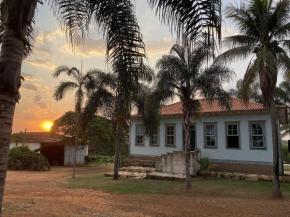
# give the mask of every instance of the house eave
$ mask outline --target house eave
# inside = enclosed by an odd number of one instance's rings
[[[197,116],[200,117],[218,116],[220,116],[227,115],[225,116],[234,115],[253,114],[266,114],[270,112],[266,110],[249,110],[247,111],[228,111],[216,112],[198,113]],[[165,115],[161,115],[161,118],[178,118],[183,117],[183,114],[169,114]],[[131,116],[131,119],[139,119],[142,117],[138,115],[133,115],[135,116]]]

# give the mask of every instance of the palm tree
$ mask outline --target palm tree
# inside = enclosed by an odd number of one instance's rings
[[[120,154],[120,150],[122,141],[125,136],[125,131],[128,126],[131,112],[131,108],[138,99],[142,91],[153,81],[154,75],[153,71],[150,67],[146,66],[139,69],[145,71],[140,74],[142,76],[137,79],[141,82],[136,86],[131,93],[126,93],[131,95],[129,96],[124,95],[125,91],[118,91],[124,87],[120,87],[120,82],[121,78],[114,73],[98,73],[95,84],[96,84],[89,98],[85,107],[82,116],[83,122],[82,129],[86,129],[86,125],[98,109],[107,104],[111,105],[112,109],[112,119],[116,126],[116,131],[115,129],[116,137],[115,155],[114,174],[113,178],[116,180],[119,179],[118,171],[119,171]]]
[[[72,44],[79,44],[85,36],[90,23],[94,22],[99,29],[103,32],[106,37],[107,45],[107,56],[111,63],[115,72],[121,72],[115,67],[118,61],[123,61],[123,69],[124,81],[128,79],[133,82],[138,82],[135,78],[134,74],[139,67],[143,64],[144,52],[144,45],[138,24],[133,10],[134,6],[130,0],[86,0],[82,1],[76,0],[47,0],[52,6],[55,12],[59,17],[62,24],[65,28]],[[0,114],[6,114],[0,116],[0,123],[4,123],[0,131],[0,163],[1,167],[0,174],[0,215],[1,212],[4,188],[6,177],[7,165],[7,161],[13,118],[16,102],[20,99],[19,88],[21,84],[21,79],[20,72],[22,61],[31,51],[31,46],[30,42],[32,38],[34,14],[38,3],[42,4],[42,0],[3,0],[1,4],[0,35],[1,50],[0,91]],[[221,0],[213,0],[209,1],[205,0],[172,0],[168,1],[160,0],[148,0],[150,5],[155,8],[159,14],[161,19],[169,25],[173,31],[177,31],[178,35],[185,34],[187,41],[194,41],[200,32],[216,33],[220,39],[221,21],[220,17],[221,7]],[[215,35],[210,34],[209,40]],[[129,85],[126,90],[131,90]]]
[[[288,55],[290,44],[289,36],[290,30],[290,24],[289,20],[290,14],[290,0],[284,0],[276,1],[268,0],[251,0],[238,6],[231,4],[226,8],[226,15],[237,27],[241,34],[224,38],[224,43],[229,49],[218,57],[216,61],[226,63],[231,62],[248,57],[252,57],[245,74],[243,82],[243,97],[247,102],[248,98],[248,91],[250,86],[255,80],[259,78],[263,99],[264,106],[271,112],[273,146],[273,163],[274,167],[273,176],[273,197],[280,197],[281,195],[279,180],[278,150],[277,135],[277,116],[274,96],[278,71],[280,70],[287,74],[290,69],[290,59]]]
[[[158,68],[156,89],[147,97],[146,102],[138,106],[144,122],[145,133],[150,135],[155,129],[151,126],[156,126],[157,121],[159,114],[157,112],[162,104],[167,100],[176,96],[180,99],[183,105],[183,114],[184,140],[186,159],[186,187],[191,187],[190,164],[190,134],[189,132],[192,119],[199,108],[197,97],[203,97],[211,100],[214,98],[218,98],[220,104],[230,110],[229,93],[223,90],[222,86],[222,82],[229,80],[233,72],[229,68],[219,65],[212,65],[209,67],[202,67],[207,64],[208,58],[207,54],[208,50],[208,46],[203,43],[199,43],[194,49],[190,46],[180,46],[179,44],[175,44],[171,49],[169,55],[164,55],[157,63],[157,68]]]
[[[98,70],[90,70],[84,74],[78,69],[75,67],[70,67],[63,65],[56,68],[53,74],[53,78],[58,78],[60,74],[64,73],[71,77],[74,81],[63,81],[55,88],[54,95],[53,94],[54,99],[58,101],[63,99],[65,96],[66,92],[72,90],[76,90],[75,95],[75,109],[76,115],[75,119],[76,129],[80,128],[79,127],[79,118],[84,100],[85,94],[89,92],[90,91],[90,87],[93,83],[95,78],[96,73],[97,74],[101,72]],[[75,178],[76,157],[78,142],[78,130],[76,130],[75,135],[75,148],[73,166],[73,173],[72,177]]]

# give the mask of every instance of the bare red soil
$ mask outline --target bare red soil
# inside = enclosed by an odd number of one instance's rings
[[[203,198],[195,198],[170,195],[118,194],[111,194],[93,190],[79,189],[70,189],[64,177],[70,176],[71,168],[67,167],[55,167],[49,172],[8,172],[7,183],[5,188],[3,217],[13,216],[22,217],[81,217],[85,216],[106,217],[116,216],[117,217],[130,216],[143,217],[147,216],[162,217],[188,216],[209,217],[221,216],[223,217],[232,216],[255,217],[276,217],[281,216],[286,217],[290,217],[290,201],[285,199],[276,201],[269,198],[259,198],[259,194],[256,199],[234,198],[219,198],[215,197]],[[103,167],[91,168],[89,167],[77,168],[77,173],[106,172],[107,168]]]

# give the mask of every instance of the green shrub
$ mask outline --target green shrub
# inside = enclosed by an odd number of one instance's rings
[[[20,170],[37,171],[41,171],[50,170],[51,167],[47,159],[42,155],[31,150],[26,146],[22,147],[16,147],[10,150],[9,154],[8,169],[13,170]]]
[[[288,149],[288,147],[286,146],[282,146],[282,156],[283,162],[290,163],[290,155]]]
[[[203,175],[205,178],[205,176],[209,171],[214,169],[215,168],[219,166],[215,164],[211,164],[210,160],[208,159],[210,158],[204,157],[197,161],[199,163],[200,167],[200,171]]]

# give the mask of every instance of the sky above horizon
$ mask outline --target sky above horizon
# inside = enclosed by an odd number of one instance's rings
[[[13,126],[13,133],[26,130],[29,132],[42,132],[47,130],[42,127],[43,122],[48,121],[53,121],[61,116],[66,112],[74,109],[74,92],[68,92],[63,100],[57,102],[53,98],[53,91],[60,81],[69,80],[67,76],[60,76],[57,80],[52,77],[53,70],[60,65],[74,66],[80,68],[82,58],[83,66],[83,71],[95,68],[108,71],[106,63],[105,54],[106,49],[103,37],[98,32],[92,24],[90,28],[90,33],[85,43],[73,52],[69,44],[66,37],[52,11],[46,3],[39,5],[36,15],[35,23],[36,23],[33,46],[33,54],[24,60],[22,68],[22,75],[25,79],[20,89],[21,97],[20,103],[17,104]],[[168,26],[162,25],[155,13],[148,5],[146,0],[139,0],[135,2],[137,18],[142,32],[148,58],[144,61],[155,69],[156,62],[164,54],[168,53],[176,38],[174,33],[170,33]],[[237,75],[229,82],[224,84],[224,89],[234,88],[237,79],[243,78],[244,73],[249,60],[245,60],[230,65]],[[223,37],[237,34],[238,32],[232,23],[224,18],[222,33]],[[223,0],[223,8],[231,1]],[[280,74],[278,84],[282,79]]]

